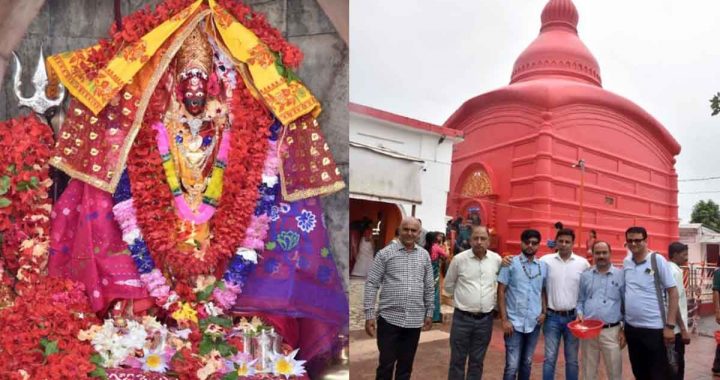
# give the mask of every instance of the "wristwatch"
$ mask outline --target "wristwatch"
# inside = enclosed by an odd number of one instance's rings
[[[673,330],[674,330],[675,326],[676,325],[670,324],[665,324],[665,327],[670,329]]]

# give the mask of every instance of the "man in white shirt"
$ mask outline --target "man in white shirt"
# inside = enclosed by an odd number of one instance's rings
[[[545,343],[545,357],[543,365],[543,380],[555,380],[555,368],[561,339],[564,339],[564,350],[566,367],[564,376],[568,380],[578,380],[578,356],[579,340],[568,331],[567,324],[575,319],[581,273],[590,267],[588,261],[583,257],[572,252],[576,234],[570,228],[563,228],[557,231],[555,242],[557,253],[545,255],[539,259],[548,266],[548,278],[546,288],[548,300],[547,315],[543,328]]]
[[[496,304],[497,276],[501,262],[501,258],[498,254],[487,249],[489,242],[489,236],[487,228],[483,226],[474,226],[470,239],[471,249],[455,255],[451,262],[445,278],[444,287],[445,292],[453,296],[455,309],[451,328],[450,339],[451,355],[448,378],[450,380],[463,379],[473,380],[482,378],[484,357],[492,335],[494,309]],[[467,375],[465,371],[467,361]]]
[[[685,360],[684,362],[685,345],[690,343],[690,335],[687,330],[688,311],[686,294],[681,266],[687,265],[688,259],[688,246],[679,242],[674,242],[669,245],[668,253],[670,270],[677,286],[678,292],[679,319],[676,322],[674,330],[675,336],[674,348],[677,355],[678,363],[678,369],[673,379],[680,380],[684,379],[684,374]]]

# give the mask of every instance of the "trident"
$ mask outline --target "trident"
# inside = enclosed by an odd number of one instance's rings
[[[66,94],[65,88],[60,82],[58,85],[58,96],[54,99],[47,98],[46,89],[49,82],[46,69],[43,48],[41,47],[37,65],[32,80],[35,92],[31,97],[27,98],[22,95],[21,88],[22,84],[21,79],[22,68],[20,60],[13,50],[15,68],[13,73],[14,91],[19,101],[19,107],[27,107],[33,110],[36,114],[40,115],[47,124],[53,128],[54,135],[57,136],[64,117],[63,113],[60,107]],[[53,182],[51,191],[53,200],[55,202],[67,184],[69,178],[59,170],[51,170],[51,175]],[[57,119],[53,120],[54,115],[58,115]]]
[[[52,126],[51,120],[54,115],[57,108],[61,105],[66,94],[65,87],[60,83],[58,83],[58,97],[54,99],[47,98],[46,89],[49,82],[46,69],[43,49],[41,45],[38,61],[32,81],[35,91],[33,95],[29,98],[23,97],[21,90],[22,82],[21,80],[22,68],[20,60],[15,52],[13,52],[15,67],[13,74],[14,86],[14,90],[15,94],[19,100],[18,105],[21,107],[27,107],[32,109],[35,113],[44,117],[47,124]],[[53,126],[56,135],[60,125]]]

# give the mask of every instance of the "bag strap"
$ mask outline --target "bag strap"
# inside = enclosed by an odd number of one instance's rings
[[[657,262],[656,253],[651,253],[651,267],[653,272],[654,280],[655,287],[658,304],[663,325],[667,324],[665,310],[664,302],[662,293],[660,281]]]

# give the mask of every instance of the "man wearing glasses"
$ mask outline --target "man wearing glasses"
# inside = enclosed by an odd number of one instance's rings
[[[625,295],[625,332],[633,374],[639,380],[659,380],[672,378],[672,371],[667,355],[666,344],[673,344],[675,340],[674,327],[678,305],[678,294],[675,281],[665,258],[659,254],[651,253],[647,247],[647,230],[642,227],[630,227],[626,232],[626,244],[631,253],[624,261]],[[663,318],[664,306],[658,299],[663,290],[668,292],[668,306],[666,318]],[[656,269],[653,268],[652,259],[655,255]],[[656,278],[658,279],[659,292],[656,288]]]
[[[535,258],[541,239],[541,234],[537,230],[529,229],[522,232],[521,237],[521,246],[522,254],[514,257],[509,265],[501,268],[498,277],[498,287],[497,291],[498,307],[503,327],[506,350],[506,361],[503,380],[513,380],[517,378],[521,380],[529,379],[531,370],[532,358],[539,335],[540,328],[545,318],[545,311],[546,307],[543,294],[547,271],[546,265]]]

